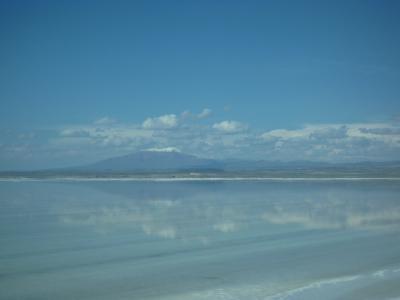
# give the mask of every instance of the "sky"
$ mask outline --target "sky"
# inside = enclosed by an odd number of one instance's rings
[[[223,1],[22,1],[0,0],[0,170],[52,168],[77,165],[146,149],[171,150],[212,158],[240,158],[290,161],[305,160],[336,162],[400,160],[400,1],[361,1]]]

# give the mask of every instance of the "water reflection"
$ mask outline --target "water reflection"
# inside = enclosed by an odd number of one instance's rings
[[[388,182],[371,187],[371,183],[311,183],[288,183],[264,182],[236,184],[238,183],[210,183],[211,189],[202,183],[118,183],[92,183],[88,186],[79,186],[83,189],[95,189],[102,195],[96,199],[87,199],[70,208],[67,202],[62,202],[63,206],[57,208],[60,214],[59,222],[67,226],[81,226],[104,232],[124,229],[140,230],[146,234],[168,239],[200,238],[204,239],[209,235],[230,233],[257,227],[266,230],[277,226],[289,228],[318,229],[328,230],[339,229],[370,230],[394,230],[400,227],[400,205],[397,199],[400,189],[396,184]]]
[[[83,299],[122,299],[241,299],[334,299],[343,288],[337,288],[337,282],[343,282],[349,291],[373,284],[377,274],[383,274],[382,281],[386,290],[391,291],[390,280],[398,280],[400,261],[400,220],[399,183],[390,181],[354,182],[0,182],[0,236],[2,244],[0,248],[0,299]],[[368,291],[356,290],[360,298],[369,295]],[[292,293],[310,293],[301,298]],[[355,299],[347,294],[343,299]],[[312,293],[321,290],[319,297]]]

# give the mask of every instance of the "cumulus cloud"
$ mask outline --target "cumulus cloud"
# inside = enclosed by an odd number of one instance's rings
[[[324,160],[335,161],[339,160],[344,161],[351,160],[355,161],[364,160],[379,160],[391,158],[392,159],[398,159],[400,143],[399,127],[392,124],[384,123],[369,123],[359,124],[351,123],[349,124],[325,124],[307,125],[301,128],[292,130],[282,129],[267,131],[260,135],[260,139],[270,146],[270,156],[285,160],[289,157],[296,159]]]
[[[64,160],[60,165],[76,165],[146,149],[153,151],[178,151],[203,157],[214,158],[235,158],[291,161],[296,160],[328,161],[333,162],[380,160],[400,160],[400,124],[395,122],[326,124],[309,124],[296,128],[280,128],[264,131],[260,128],[250,128],[239,121],[227,120],[212,124],[205,121],[197,122],[211,113],[207,108],[197,114],[186,111],[179,115],[168,114],[146,119],[142,124],[116,122],[108,116],[93,122],[77,125],[68,125],[46,131],[33,131],[28,135],[23,131],[11,133],[3,131],[0,152],[0,163],[9,166],[10,157],[16,161],[32,157],[43,165],[49,166],[49,160]]]
[[[400,141],[400,127],[396,127],[390,124],[380,123],[376,124],[331,124],[307,125],[302,128],[293,130],[280,129],[264,132],[260,137],[265,140],[274,140],[278,139],[283,140],[305,139],[316,140],[361,138],[385,141],[391,141],[396,142]]]
[[[146,224],[142,226],[143,231],[148,235],[153,235],[158,236],[162,238],[171,239],[175,239],[177,234],[176,230],[174,227],[168,226],[169,227],[161,226],[155,226],[152,224],[150,225]]]
[[[302,128],[298,129],[291,130],[283,129],[279,129],[268,131],[262,134],[261,137],[266,140],[272,140],[276,139],[285,140],[291,140],[298,139],[296,140],[307,139],[330,139],[345,138],[347,135],[347,129],[348,129],[345,125],[335,124],[331,125],[308,125]]]
[[[277,130],[273,130],[263,133],[261,136],[262,138],[267,140],[272,139],[280,139],[285,140],[297,138],[308,138],[312,132],[308,129],[293,130],[279,129],[275,129]]]
[[[126,154],[145,148],[153,146],[154,132],[143,128],[139,125],[123,124],[111,123],[113,124],[101,125],[95,124],[68,126],[60,130],[57,136],[52,136],[42,147],[53,156],[64,157],[64,158],[71,157],[71,153],[75,154],[75,159],[71,161],[70,165],[75,165],[115,156]]]
[[[159,152],[181,152],[178,148],[174,147],[167,147],[163,148],[150,148],[146,149],[146,151]]]
[[[225,233],[232,232],[236,231],[238,228],[237,224],[236,224],[232,221],[228,221],[224,222],[218,223],[214,225],[213,224],[213,229],[214,229],[221,232]]]
[[[198,119],[202,119],[206,118],[210,116],[212,112],[210,109],[206,108],[202,110],[197,116]]]
[[[228,133],[235,133],[242,132],[248,129],[248,126],[242,123],[235,121],[226,120],[219,123],[215,123],[212,127],[217,130],[221,132]]]
[[[327,198],[322,204],[318,199],[310,199],[299,201],[296,206],[290,205],[289,203],[276,205],[272,205],[269,210],[262,214],[261,218],[268,223],[281,225],[286,224],[297,224],[307,228],[320,229],[332,229],[347,228],[377,230],[389,230],[393,228],[397,228],[400,222],[400,210],[391,203],[386,202],[385,205],[375,199],[364,199],[360,202],[356,199],[352,199],[351,206],[346,198],[331,199]]]
[[[387,128],[361,128],[359,129],[361,133],[371,134],[378,135],[400,135],[400,128],[391,128],[385,127]]]
[[[163,115],[158,117],[148,118],[142,123],[142,127],[146,129],[170,129],[176,127],[178,124],[178,120],[176,115],[174,114],[166,114],[168,115]]]
[[[64,137],[88,137],[91,135],[89,131],[85,128],[68,128],[61,130],[60,135]]]
[[[187,119],[191,117],[192,115],[190,111],[188,110],[186,110],[181,113],[181,118],[183,119]]]
[[[116,120],[112,118],[106,116],[96,120],[94,123],[94,124],[101,125],[107,125],[112,124],[116,122]]]
[[[322,139],[320,140],[329,139],[343,139],[347,137],[348,135],[348,130],[347,126],[343,125],[342,126],[338,125],[339,126],[332,126],[324,128],[325,127],[319,128],[315,128],[314,126],[314,130],[310,133],[310,138],[313,139]]]
[[[75,126],[63,128],[59,133],[59,137],[52,140],[52,146],[75,151],[89,151],[93,155],[102,149],[109,150],[109,154],[101,157],[117,155],[145,149],[155,151],[179,151],[204,157],[217,158],[239,158],[289,161],[293,160],[342,161],[387,160],[398,160],[400,156],[400,127],[390,123],[311,124],[295,129],[289,129],[281,128],[260,133],[239,122],[233,121],[224,121],[210,125],[205,124],[185,123],[180,116],[180,122],[185,126],[177,126],[172,130],[165,130],[145,128],[139,124],[119,124]],[[162,117],[152,119],[151,126],[159,121],[153,121]]]
[[[204,108],[200,113],[196,114],[193,113],[188,110],[183,111],[180,116],[181,118],[181,120],[193,119],[197,119],[199,120],[207,118],[212,114],[212,110],[207,108]]]

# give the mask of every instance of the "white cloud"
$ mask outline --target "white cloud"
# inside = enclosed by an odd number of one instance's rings
[[[159,117],[149,118],[148,118],[142,123],[142,127],[146,129],[170,129],[176,127],[178,124],[178,120],[175,114],[167,114],[169,115],[164,115]]]
[[[180,115],[181,120],[194,119],[204,119],[208,117],[212,114],[212,110],[207,108],[204,108],[200,113],[196,114],[193,113],[188,110],[183,111]]]
[[[184,119],[190,118],[192,115],[190,111],[188,110],[186,110],[181,113],[181,118]]]
[[[73,128],[68,128],[61,130],[60,135],[64,137],[87,137],[91,135],[88,129],[87,128],[71,127]]]
[[[289,129],[277,129],[265,132],[260,137],[266,140],[273,140],[278,139],[282,140],[301,139],[329,139],[342,138],[346,137],[348,131],[348,127],[344,124],[319,124],[317,125],[307,125],[299,129],[287,130]]]
[[[154,151],[178,151],[203,157],[216,158],[236,158],[290,161],[297,160],[305,160],[339,162],[360,161],[400,160],[400,123],[353,123],[331,124],[308,124],[298,128],[278,128],[263,132],[236,121],[226,120],[212,125],[196,122],[199,114],[185,112],[181,115],[170,114],[147,119],[141,124],[113,122],[107,116],[94,123],[60,127],[59,129],[35,130],[29,136],[24,132],[3,132],[0,150],[0,162],[8,167],[11,156],[16,164],[29,154],[41,165],[76,165],[146,149]],[[72,160],[71,152],[75,155]]]
[[[214,225],[213,228],[214,229],[221,232],[225,233],[237,231],[238,227],[234,222],[230,221],[226,221],[226,222],[219,223]]]
[[[167,147],[163,148],[152,148],[146,149],[146,151],[159,152],[181,152],[178,148],[174,147]]]
[[[104,158],[131,152],[136,150],[152,142],[154,131],[144,129],[138,125],[131,125],[115,124],[101,125],[93,124],[91,125],[72,126],[63,129],[59,132],[59,136],[49,139],[49,144],[54,152],[61,151],[67,152],[72,150],[81,152],[83,156],[89,156],[92,160],[99,159],[99,153]]]
[[[112,124],[116,122],[116,120],[112,118],[105,116],[107,117],[103,117],[95,121],[94,124],[99,125],[107,125]]]
[[[200,112],[197,116],[198,119],[202,119],[206,118],[210,116],[212,112],[210,109],[206,108],[201,111],[203,112]]]
[[[391,206],[387,207],[379,205],[379,201],[369,199],[365,199],[361,202],[353,201],[351,206],[346,199],[332,199],[326,198],[323,204],[317,199],[311,199],[303,200],[295,206],[287,204],[281,205],[274,205],[266,212],[260,216],[265,221],[272,224],[298,224],[307,228],[319,229],[332,228],[330,229],[347,228],[355,228],[375,230],[382,230],[386,229],[397,228],[400,221],[400,210],[396,207]]]
[[[374,141],[380,141],[389,144],[396,144],[400,143],[400,127],[391,124],[381,123],[373,123],[369,124],[352,124],[348,125],[349,128],[348,133],[350,137],[358,138],[362,138]]]
[[[279,129],[268,131],[262,134],[261,138],[265,140],[284,140],[304,139],[319,140],[334,139],[338,140],[342,139],[363,138],[370,140],[376,140],[390,142],[400,142],[400,127],[384,123],[364,123],[359,124],[327,124],[307,125],[300,129],[291,130],[283,129]]]
[[[267,140],[276,138],[284,140],[298,138],[308,138],[312,132],[309,128],[304,128],[306,129],[295,130],[291,130],[281,129],[273,130],[266,132],[261,135],[262,138]]]
[[[175,239],[177,234],[175,228],[171,226],[166,227],[154,226],[153,224],[151,225],[146,224],[142,226],[143,231],[148,235],[153,235],[168,239]]]
[[[235,133],[242,132],[248,129],[248,126],[242,123],[235,121],[231,121],[227,120],[219,123],[215,123],[212,127],[217,130],[221,132],[230,133]]]
[[[350,123],[348,124],[321,124],[307,125],[299,129],[290,130],[284,129],[271,130],[263,133],[260,137],[267,145],[273,144],[275,147],[270,147],[269,158],[286,160],[290,157],[292,160],[301,159],[339,161],[351,161],[374,160],[391,159],[399,159],[400,141],[399,127],[389,123]]]
[[[211,126],[187,123],[182,126],[177,126],[172,130],[160,130],[145,128],[141,125],[127,124],[120,124],[75,126],[63,128],[59,133],[58,143],[60,148],[85,151],[84,147],[79,148],[78,144],[87,144],[92,155],[101,148],[110,149],[109,156],[132,152],[144,149],[155,151],[179,151],[204,157],[217,158],[224,158],[229,157],[274,160],[303,160],[348,161],[375,160],[399,160],[400,142],[399,126],[388,123],[332,124],[311,124],[295,129],[275,129],[260,134],[255,130],[251,130],[244,124],[234,121],[222,121]],[[152,118],[152,126],[160,119],[171,126],[179,121],[173,121],[169,123],[168,118]],[[65,139],[65,137],[72,137],[77,139]],[[52,145],[56,144],[53,138]],[[107,154],[102,154],[104,158]]]

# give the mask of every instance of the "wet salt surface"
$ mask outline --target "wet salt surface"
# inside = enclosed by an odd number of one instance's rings
[[[54,182],[48,181],[0,182],[0,299],[395,299],[400,297],[400,184],[396,181],[369,180],[365,181],[237,181],[164,182],[138,181],[88,181]]]

